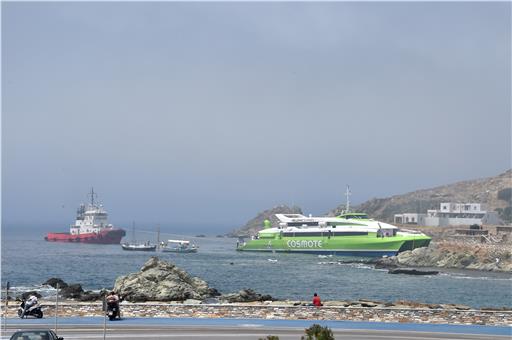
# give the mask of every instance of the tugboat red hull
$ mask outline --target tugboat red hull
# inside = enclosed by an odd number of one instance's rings
[[[120,244],[121,239],[126,235],[125,230],[118,228],[111,228],[113,229],[103,230],[98,233],[84,233],[76,235],[73,235],[69,233],[49,233],[45,236],[45,240],[51,242],[74,242],[79,243],[102,244]]]

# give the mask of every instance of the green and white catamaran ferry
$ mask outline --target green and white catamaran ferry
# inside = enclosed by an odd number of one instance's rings
[[[278,227],[271,227],[268,221],[265,229],[261,230],[257,235],[247,242],[240,240],[237,245],[237,250],[241,251],[280,252],[351,256],[393,256],[400,252],[426,246],[430,243],[431,238],[418,231],[400,229],[393,225],[371,219],[364,213],[345,212],[336,217],[309,217],[299,214],[275,214],[279,222]],[[349,211],[348,194],[347,189],[347,206],[345,211]]]

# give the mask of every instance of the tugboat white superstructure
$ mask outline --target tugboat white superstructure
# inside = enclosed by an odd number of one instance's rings
[[[90,194],[91,200],[89,204],[81,204],[77,211],[77,216],[74,224],[70,226],[70,233],[59,233],[49,232],[45,238],[46,241],[67,242],[96,243],[97,244],[119,244],[122,238],[126,234],[125,230],[119,228],[115,228],[112,224],[108,223],[108,215],[101,204],[95,203],[95,198],[96,194],[92,187]]]

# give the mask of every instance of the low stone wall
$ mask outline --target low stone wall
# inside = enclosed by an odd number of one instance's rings
[[[190,305],[167,303],[129,303],[123,302],[121,306],[122,316],[126,318],[133,317],[162,317],[177,318],[181,317],[208,318],[244,318],[269,319],[331,320],[418,323],[485,325],[500,326],[512,326],[512,311],[503,311],[440,309],[388,308],[347,307],[337,306],[326,306],[318,308],[307,306],[294,306],[274,304],[263,305],[247,304],[198,304]],[[64,317],[76,316],[91,317],[103,316],[102,303],[67,303],[59,304],[59,316]],[[46,318],[55,317],[55,304],[43,303],[43,310]],[[8,308],[7,317],[16,317],[17,305],[11,303]],[[0,315],[4,317],[5,310],[3,307]]]

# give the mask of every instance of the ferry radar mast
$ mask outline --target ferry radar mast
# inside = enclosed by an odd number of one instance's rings
[[[346,187],[346,194],[345,192],[346,200],[346,206],[345,213],[348,213],[350,210],[350,201],[349,197],[351,194],[351,192],[348,184]]]

